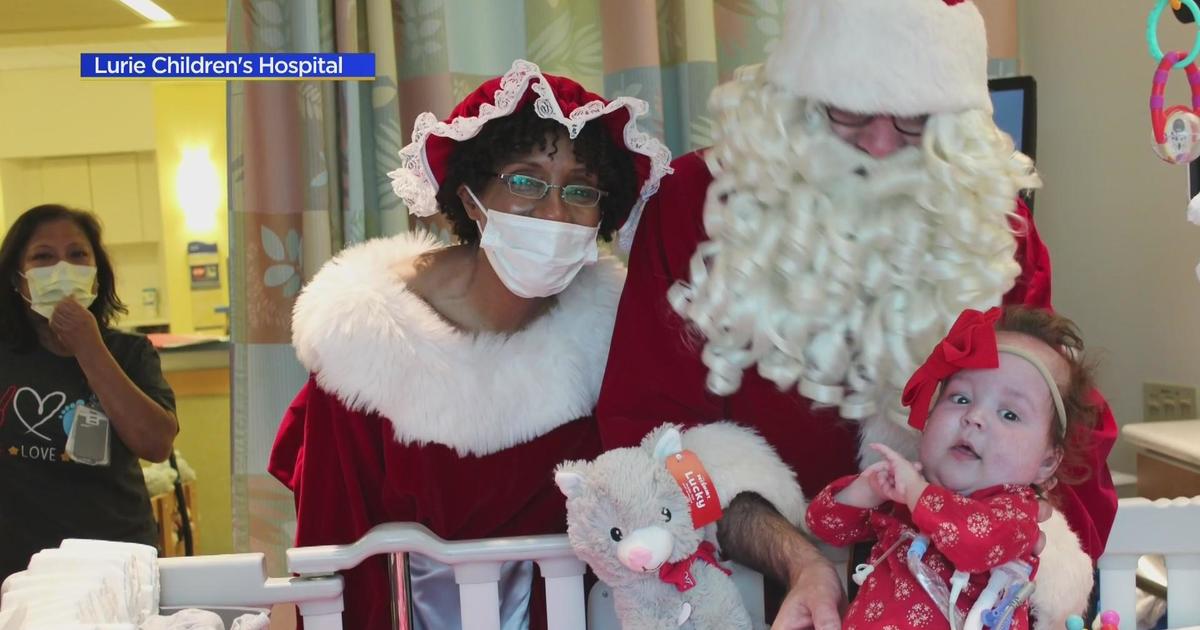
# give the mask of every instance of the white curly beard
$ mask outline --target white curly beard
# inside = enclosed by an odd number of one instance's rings
[[[821,107],[783,95],[762,79],[759,67],[749,67],[714,92],[709,108],[718,116],[715,143],[706,158],[715,179],[708,191],[703,220],[710,240],[700,244],[690,263],[690,283],[678,282],[668,294],[672,304],[705,338],[702,358],[709,371],[707,387],[724,396],[739,389],[743,371],[755,363],[760,374],[783,389],[793,387],[819,405],[837,405],[843,418],[906,421],[898,396],[908,378],[964,308],[985,308],[998,304],[1021,270],[1014,259],[1016,244],[1010,224],[1018,191],[1040,185],[1029,158],[1014,151],[1011,139],[998,131],[985,111],[931,117],[921,145],[876,161],[833,135]]]

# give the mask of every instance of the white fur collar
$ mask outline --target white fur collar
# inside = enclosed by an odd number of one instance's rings
[[[377,413],[390,420],[400,443],[436,443],[454,448],[461,455],[485,455],[528,441],[570,421],[591,414],[598,397],[617,306],[625,275],[624,267],[612,257],[602,257],[596,265],[584,268],[550,311],[519,332],[508,335],[490,333],[468,334],[452,327],[387,271],[405,259],[442,246],[426,233],[372,240],[349,248],[324,265],[296,300],[293,316],[293,342],[302,365],[315,374],[319,385],[351,409]]]

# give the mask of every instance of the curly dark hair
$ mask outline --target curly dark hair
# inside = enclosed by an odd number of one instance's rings
[[[0,246],[0,277],[6,280],[9,286],[0,299],[0,341],[16,352],[27,352],[37,344],[36,332],[28,317],[28,305],[17,289],[22,257],[36,230],[44,224],[61,220],[72,220],[85,235],[91,245],[97,270],[97,296],[89,308],[102,330],[109,328],[118,314],[127,313],[127,308],[117,295],[114,271],[109,256],[102,244],[100,223],[93,213],[56,204],[46,204],[33,207],[21,214],[10,228]]]
[[[1095,388],[1095,364],[1085,356],[1083,339],[1073,320],[1047,310],[1018,306],[1004,307],[1002,318],[997,323],[996,330],[1023,334],[1042,341],[1058,352],[1069,365],[1069,382],[1061,391],[1067,423],[1066,431],[1059,432],[1057,418],[1051,425],[1051,435],[1055,446],[1063,450],[1063,459],[1055,475],[1058,480],[1070,484],[1077,484],[1087,479],[1091,472],[1086,456],[1090,451],[1092,431],[1096,425],[1099,413]]]
[[[566,129],[559,123],[536,115],[532,102],[510,115],[487,122],[476,136],[458,144],[448,160],[447,173],[436,195],[438,205],[451,224],[454,233],[461,243],[476,244],[480,238],[478,227],[468,215],[457,193],[459,186],[464,183],[473,190],[480,191],[494,173],[507,162],[536,150],[545,150],[554,136]],[[627,217],[637,197],[636,172],[629,152],[614,143],[603,124],[597,120],[584,126],[573,142],[574,156],[590,174],[598,175],[598,188],[608,192],[599,202],[600,212],[599,234],[606,242]]]

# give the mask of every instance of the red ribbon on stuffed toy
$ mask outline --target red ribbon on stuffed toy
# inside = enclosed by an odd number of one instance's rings
[[[674,585],[680,593],[692,589],[697,584],[691,572],[691,566],[697,560],[703,561],[717,568],[729,576],[732,571],[720,565],[715,555],[716,548],[710,541],[702,541],[697,549],[693,554],[682,560],[674,563],[667,562],[660,567],[659,576],[661,581]]]
[[[903,391],[902,403],[910,408],[909,425],[922,430],[929,414],[929,407],[940,383],[946,378],[963,369],[989,369],[998,367],[999,363],[995,326],[1001,315],[1001,308],[995,307],[985,312],[969,309],[962,312],[945,337],[910,378]]]

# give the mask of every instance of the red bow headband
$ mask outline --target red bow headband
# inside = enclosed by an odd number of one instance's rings
[[[1038,358],[1022,349],[1006,345],[997,345],[995,326],[1002,312],[998,306],[985,312],[969,309],[963,311],[942,341],[937,344],[931,354],[910,378],[903,391],[902,403],[910,408],[909,425],[920,430],[924,428],[931,403],[942,382],[960,370],[994,369],[999,367],[999,352],[1014,354],[1031,363],[1039,372],[1049,387],[1057,415],[1059,434],[1065,433],[1066,421],[1065,408],[1058,387],[1046,366]]]

